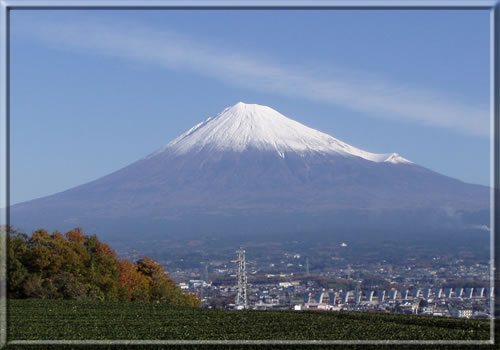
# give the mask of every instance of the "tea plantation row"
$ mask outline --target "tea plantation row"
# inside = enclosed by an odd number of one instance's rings
[[[23,340],[277,340],[455,340],[490,340],[490,323],[486,320],[473,320],[400,315],[394,314],[303,311],[236,311],[214,310],[149,303],[51,300],[8,300],[8,341]]]

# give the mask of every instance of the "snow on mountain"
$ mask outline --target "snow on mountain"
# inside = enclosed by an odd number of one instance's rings
[[[239,103],[195,126],[151,155],[103,177],[56,194],[15,205],[10,208],[11,225],[27,230],[43,228],[64,231],[79,226],[111,239],[122,240],[126,236],[132,240],[143,239],[146,234],[152,239],[181,239],[189,234],[196,239],[215,233],[231,237],[278,233],[341,232],[347,229],[353,232],[368,232],[372,229],[404,233],[410,228],[424,232],[428,227],[439,228],[489,224],[489,187],[463,183],[412,163],[397,154],[374,154],[349,145],[331,136],[303,125],[284,116],[269,107]]]
[[[413,163],[396,153],[376,154],[354,147],[327,134],[306,126],[286,117],[270,107],[254,104],[239,102],[225,109],[215,117],[205,120],[170,142],[156,152],[146,158],[150,158],[166,151],[181,155],[193,151],[198,151],[202,149],[216,151],[229,151],[240,152],[251,148],[259,150],[274,151],[278,153],[280,157],[285,158],[288,152],[293,152],[303,156],[312,153],[335,154],[346,156],[357,156],[374,162],[407,163]]]

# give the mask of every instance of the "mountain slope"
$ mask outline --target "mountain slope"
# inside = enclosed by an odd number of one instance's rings
[[[489,207],[489,189],[483,186],[472,185],[441,175],[417,165],[395,153],[377,154],[362,150],[287,118],[269,107],[239,103],[197,125],[152,154],[118,171],[97,180],[55,195],[16,205],[11,208],[11,224],[27,228],[42,226],[60,230],[77,225],[89,227],[110,236],[122,235],[127,229],[133,234],[145,229],[154,236],[180,235],[186,232],[197,234],[226,231],[236,233],[243,232],[315,229],[324,230],[367,224],[373,226],[401,228],[412,222],[421,225],[441,225],[460,224],[464,213],[483,213],[481,224],[487,224],[485,214]]]

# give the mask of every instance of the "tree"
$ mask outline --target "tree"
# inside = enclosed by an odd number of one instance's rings
[[[119,273],[119,280],[120,284],[125,290],[129,299],[139,301],[149,301],[150,289],[150,278],[138,272],[137,266],[124,259],[119,261],[118,269]]]
[[[7,257],[8,293],[10,297],[18,297],[22,296],[24,284],[28,276],[28,271],[23,262],[23,257],[25,256],[27,249],[27,235],[13,231],[11,231],[6,240],[7,246]]]
[[[122,260],[118,261],[116,252],[107,244],[99,241],[96,235],[86,236],[80,227],[62,234],[56,231],[51,234],[47,230],[40,229],[34,232],[31,237],[10,229],[7,239],[8,249],[8,292],[10,297],[23,298],[53,298],[76,299],[152,301],[181,305],[200,306],[199,300],[196,296],[183,294],[172,279],[165,273],[162,266],[149,257],[144,257],[135,264]]]
[[[59,296],[64,299],[71,299],[76,300],[87,299],[88,291],[88,287],[82,283],[76,280],[71,274],[63,272],[53,277],[52,280],[56,289],[57,289]]]

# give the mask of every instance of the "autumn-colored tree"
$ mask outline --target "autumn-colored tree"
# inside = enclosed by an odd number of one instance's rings
[[[47,230],[40,229],[34,232],[31,237],[10,229],[7,239],[8,249],[8,292],[10,297],[21,298],[50,298],[112,300],[154,301],[181,305],[200,306],[199,300],[196,296],[184,294],[164,271],[163,267],[148,257],[144,257],[135,264],[122,260],[118,261],[116,252],[107,244],[99,241],[96,235],[86,236],[80,227],[62,234],[56,231],[51,234]]]
[[[138,272],[137,266],[124,259],[119,261],[118,271],[119,269],[119,277],[120,285],[124,287],[127,292],[127,295],[130,300],[139,301],[149,301],[151,279],[147,276]]]
[[[145,256],[137,262],[137,268],[139,272],[150,279],[150,288],[151,292],[150,294],[151,300],[164,303],[182,305],[194,305],[198,306],[202,303],[197,303],[194,297],[183,294],[181,290],[177,287],[175,283],[164,270],[163,267],[150,258]]]
[[[151,278],[151,279],[155,279],[159,278],[162,274],[163,272],[163,267],[155,262],[154,260],[146,256],[145,256],[138,261],[137,262],[137,270],[142,274]]]
[[[85,244],[87,240],[87,236],[84,235],[82,229],[80,228],[76,228],[72,230],[65,233],[65,237],[71,242],[75,242],[81,244],[81,245]]]

